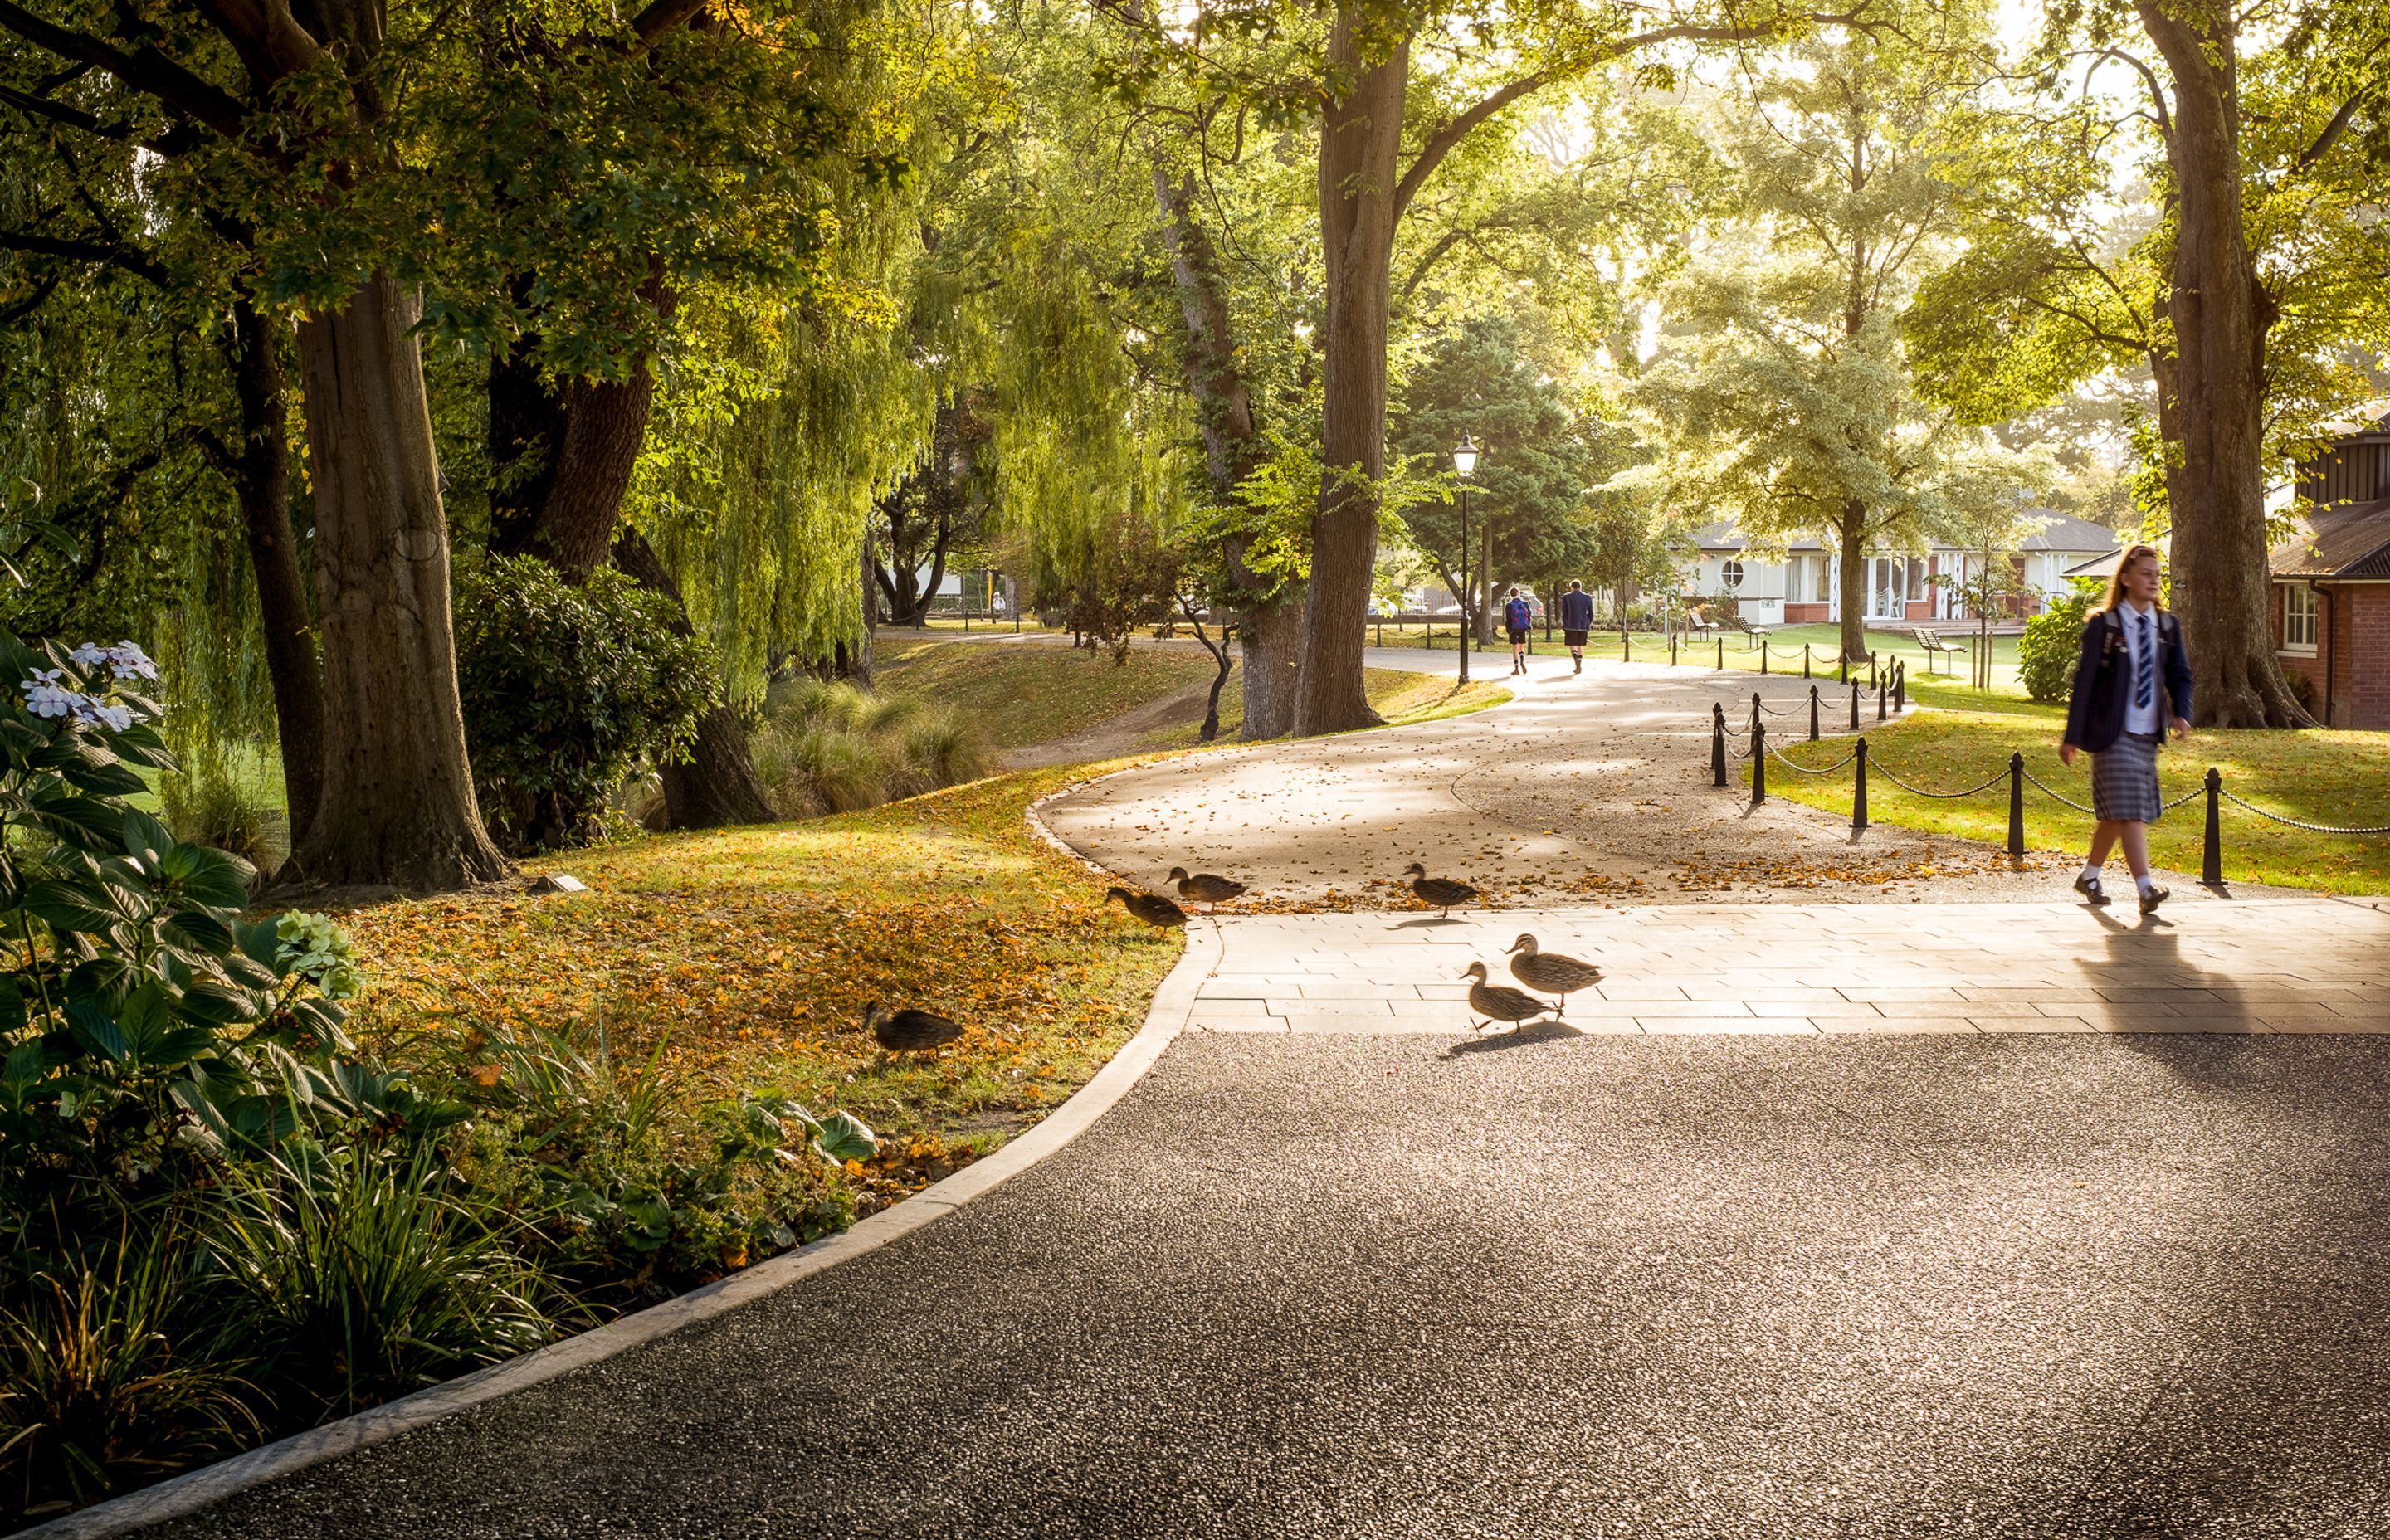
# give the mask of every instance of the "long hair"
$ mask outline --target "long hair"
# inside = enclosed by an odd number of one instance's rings
[[[2147,544],[2135,544],[2125,551],[2109,581],[2103,600],[2095,612],[2103,613],[2116,610],[2125,600],[2124,582],[2126,574],[2134,564],[2144,558],[2156,562],[2160,555],[2155,547]],[[2157,610],[2163,610],[2165,607],[2162,595],[2152,602]]]

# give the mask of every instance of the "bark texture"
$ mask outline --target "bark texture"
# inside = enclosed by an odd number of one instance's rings
[[[1865,654],[1865,617],[1867,603],[1865,571],[1866,511],[1864,506],[1855,502],[1845,506],[1838,532],[1838,557],[1842,597],[1839,610],[1839,648],[1844,658],[1858,658]]]
[[[776,815],[753,764],[743,725],[728,704],[716,704],[700,716],[687,761],[660,767],[659,776],[665,801],[668,828],[699,828],[771,821]],[[614,563],[641,585],[672,599],[675,632],[693,635],[679,589],[658,556],[637,530],[624,530],[611,547]]]
[[[1367,699],[1363,680],[1365,625],[1377,544],[1375,482],[1382,476],[1386,401],[1386,356],[1393,243],[1399,212],[1396,196],[1409,41],[1407,36],[1382,46],[1383,58],[1370,58],[1361,38],[1368,12],[1351,4],[1339,8],[1328,48],[1330,67],[1350,78],[1351,91],[1324,108],[1317,182],[1325,263],[1325,313],[1321,334],[1324,394],[1322,456],[1327,476],[1313,530],[1312,573],[1304,616],[1292,731],[1306,736],[1378,725],[1381,720]]]
[[[1158,163],[1153,172],[1154,189],[1186,329],[1187,373],[1205,447],[1207,471],[1216,498],[1226,503],[1260,461],[1260,443],[1256,418],[1214,245],[1195,212],[1192,176],[1175,180]],[[1244,563],[1249,540],[1233,536],[1224,543],[1223,557],[1240,615],[1240,650],[1243,666],[1241,738],[1254,739],[1279,737],[1291,730],[1302,635],[1303,600],[1279,592],[1274,582]]]
[[[308,879],[324,883],[392,884],[417,892],[449,889],[499,877],[508,867],[483,827],[468,766],[451,629],[446,527],[419,353],[413,330],[420,316],[419,299],[384,273],[366,279],[341,309],[302,321],[299,332],[315,510],[317,590],[323,635],[325,735],[320,802],[294,852],[294,867]]]
[[[2195,722],[2205,726],[2312,725],[2289,691],[2272,645],[2263,470],[2266,338],[2274,307],[2256,273],[2245,236],[2234,22],[2229,11],[2182,12],[2144,0],[2136,7],[2176,86],[2168,150],[2175,181],[2177,228],[2166,308],[2172,326],[2172,354],[2161,371],[2161,427],[2169,453],[2165,473],[2172,527],[2172,604],[2180,616],[2192,667]]]
[[[320,801],[325,734],[324,687],[311,601],[289,518],[288,404],[282,353],[276,327],[244,295],[235,302],[227,348],[240,414],[240,435],[230,468],[256,584],[266,662],[275,699],[279,750],[284,770],[290,834],[294,842],[314,826]]]

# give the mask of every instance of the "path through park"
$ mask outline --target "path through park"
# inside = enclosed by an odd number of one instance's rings
[[[1486,717],[1159,764],[1048,804],[1044,816],[1077,850],[1144,881],[1190,854],[1317,911],[1199,919],[1163,1027],[1180,1034],[1118,1105],[1059,1153],[937,1223],[734,1312],[499,1402],[260,1487],[168,1528],[176,1536],[2362,1536],[2390,1522],[2390,924],[2381,907],[2316,897],[2178,895],[2155,919],[2062,903],[2063,872],[2000,873],[1978,853],[1890,834],[1868,844],[1805,809],[1746,810],[1701,782],[1707,678],[1592,665]],[[1560,1025],[1472,1034],[1457,975],[1528,929],[1610,970]],[[1485,880],[1504,906],[1438,920],[1365,887],[1412,860]],[[1816,885],[1752,887],[1762,854]]]

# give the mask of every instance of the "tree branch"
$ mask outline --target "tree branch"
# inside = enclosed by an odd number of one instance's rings
[[[25,232],[0,230],[0,249],[71,260],[89,262],[116,267],[162,289],[169,287],[169,276],[163,264],[133,249],[89,241],[46,237]]]
[[[2304,172],[2310,169],[2327,154],[2345,132],[2358,109],[2371,98],[2371,92],[2358,92],[2345,101],[2317,138],[2296,160],[2294,170]]]
[[[651,0],[631,21],[632,32],[643,46],[653,46],[663,35],[693,19],[706,6],[709,0]]]
[[[128,54],[103,40],[47,22],[6,0],[0,0],[0,28],[57,57],[97,67],[130,86],[153,96],[171,110],[197,122],[230,139],[240,136],[248,111],[239,101],[147,44]]]

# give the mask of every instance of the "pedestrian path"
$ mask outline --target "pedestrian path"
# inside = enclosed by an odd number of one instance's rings
[[[1805,730],[1809,684],[1792,677],[1593,661],[1574,675],[1564,658],[1536,658],[1512,703],[1491,711],[1385,731],[1260,744],[1156,763],[1097,781],[1039,807],[1046,827],[1100,866],[1160,891],[1170,866],[1216,870],[1250,883],[1260,904],[1334,908],[1407,902],[1397,879],[1408,862],[1477,885],[1497,904],[1769,902],[2045,899],[2066,892],[2057,863],[2038,855],[2021,872],[1984,845],[1880,826],[1854,838],[1846,821],[1779,798],[1753,809],[1744,796],[1710,784],[1710,725],[1715,703],[1741,721],[1755,692]],[[1387,652],[1370,658],[1388,666],[1452,668],[1452,653]],[[2186,908],[2200,899],[2187,877],[2172,883]]]
[[[1468,1034],[1465,969],[1483,960],[1497,982],[1509,982],[1505,954],[1520,933],[1534,932],[1542,947],[1600,963],[1607,976],[1594,990],[1567,1000],[1564,1020],[1522,1029],[1526,1033],[1754,1034],[2105,1033],[2390,1033],[2390,913],[2318,897],[2209,904],[2144,918],[2071,904],[1981,902],[1908,906],[1802,905],[1584,906],[1455,914],[1365,912],[1218,918],[1222,961],[1199,985],[1189,1026],[1213,1032]]]

